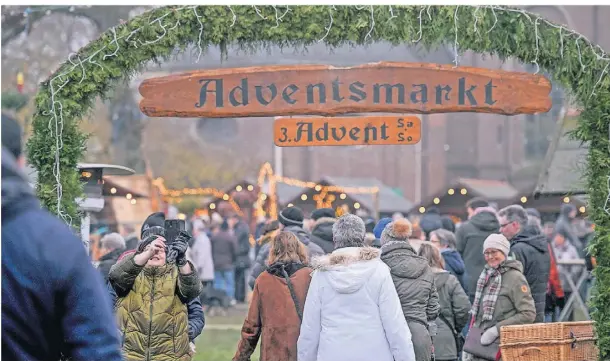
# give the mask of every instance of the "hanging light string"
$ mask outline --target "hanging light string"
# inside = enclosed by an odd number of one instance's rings
[[[176,22],[166,23],[165,19],[172,13],[190,11],[194,12],[199,24],[199,34],[197,44],[199,60],[203,51],[202,39],[203,33],[203,17],[197,13],[197,6],[184,6],[180,7],[168,7],[168,11],[163,15],[132,31],[128,34],[117,36],[116,29],[113,28],[113,40],[82,60],[78,54],[73,54],[69,56],[71,67],[51,79],[48,84],[51,101],[48,110],[43,114],[49,116],[48,126],[56,140],[55,145],[55,159],[53,168],[56,184],[55,190],[57,194],[57,214],[70,225],[72,221],[64,211],[62,203],[63,192],[61,183],[60,160],[64,125],[63,112],[63,105],[56,95],[71,81],[70,75],[74,70],[81,71],[80,83],[87,77],[87,68],[93,65],[104,69],[103,65],[97,62],[96,58],[103,54],[102,61],[116,56],[120,50],[119,42],[123,40],[135,47],[151,45],[158,42],[181,24],[180,18]],[[517,13],[531,23],[536,36],[537,55],[539,53],[538,28],[540,23],[559,29],[558,34],[561,45],[560,56],[563,56],[564,43],[570,38],[576,43],[581,70],[585,71],[587,67],[583,60],[582,53],[582,41],[586,44],[599,61],[610,62],[610,58],[599,45],[595,45],[585,36],[577,32],[551,22],[538,15],[520,9],[497,6],[476,6],[471,8],[475,32],[478,33],[478,29],[480,10],[490,11],[495,19],[493,24],[487,33],[491,33],[495,28],[498,21],[497,12],[506,12]],[[454,13],[454,26],[455,32],[454,43],[455,57],[454,61],[455,66],[459,66],[459,52],[458,11],[465,6],[456,6]],[[375,6],[356,6],[357,11],[367,9],[370,14],[369,29],[363,40],[372,40],[376,24],[374,10]],[[131,39],[142,34],[142,28],[156,26],[160,27],[161,33],[156,32],[157,39],[147,40],[137,39],[137,41]],[[46,7],[26,8],[23,15],[28,17],[30,13],[60,9],[67,9],[74,12],[74,6],[50,6]],[[275,6],[275,16],[270,16],[276,28],[291,11],[287,6],[282,14]],[[334,24],[333,11],[337,7],[330,5],[329,10],[330,21],[323,27],[326,32],[321,41],[325,40],[332,30]],[[609,67],[605,66],[591,92],[591,96],[595,95],[595,90],[603,81]],[[417,37],[414,42],[419,42],[423,36],[424,20],[420,9],[420,31],[416,32]],[[389,6],[388,11],[389,17],[388,21],[398,17],[400,9]],[[228,6],[232,17],[231,28],[239,20],[233,8]],[[268,20],[257,6],[251,5],[255,12],[261,19]],[[433,21],[429,5],[426,9],[429,22]],[[537,56],[532,63],[538,65]],[[378,6],[379,10],[386,6]]]

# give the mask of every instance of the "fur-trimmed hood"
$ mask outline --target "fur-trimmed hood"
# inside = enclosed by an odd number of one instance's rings
[[[314,258],[311,263],[315,272],[322,272],[326,277],[329,284],[339,293],[353,293],[360,289],[367,281],[373,272],[377,269],[380,258],[381,250],[371,247],[347,247],[335,250],[330,254]]]
[[[275,236],[279,233],[279,229],[276,229],[261,236],[257,241],[258,244],[262,246],[272,241]]]

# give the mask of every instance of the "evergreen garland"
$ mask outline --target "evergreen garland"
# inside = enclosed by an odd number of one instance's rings
[[[86,137],[79,129],[79,122],[90,111],[96,98],[107,94],[113,85],[143,69],[150,60],[160,63],[169,58],[177,48],[183,50],[192,43],[204,53],[209,46],[219,45],[226,56],[226,44],[239,44],[242,49],[256,49],[273,45],[284,47],[305,47],[321,40],[331,48],[346,44],[359,45],[374,41],[386,41],[396,45],[419,42],[427,47],[459,43],[459,49],[506,58],[515,57],[526,63],[535,63],[572,93],[583,109],[578,127],[572,136],[590,144],[586,174],[590,215],[596,226],[596,236],[590,247],[593,256],[597,258],[596,281],[593,304],[601,360],[610,358],[610,238],[610,219],[607,202],[610,171],[609,140],[610,112],[610,79],[607,59],[600,57],[601,51],[581,36],[515,9],[504,10],[490,7],[450,6],[363,6],[359,7],[349,6],[210,6],[184,7],[170,6],[155,9],[107,31],[66,62],[41,86],[36,98],[36,111],[33,122],[34,132],[28,143],[28,159],[38,171],[38,195],[47,208],[73,224],[78,222],[78,209],[74,199],[83,194],[76,166],[84,154]],[[56,149],[60,147],[58,169],[56,169]],[[61,142],[55,137],[61,133]],[[60,191],[63,198],[58,202]]]

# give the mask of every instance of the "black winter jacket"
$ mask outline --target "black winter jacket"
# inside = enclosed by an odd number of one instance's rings
[[[104,282],[108,281],[108,276],[110,269],[117,261],[119,257],[126,250],[122,249],[116,249],[100,257],[99,262],[97,267],[101,274],[104,280]]]
[[[325,254],[331,253],[334,249],[333,237],[332,232],[332,227],[336,220],[335,218],[323,217],[317,220],[312,228],[312,232],[310,238],[312,242],[316,244],[322,248]]]
[[[531,290],[532,296],[534,298],[536,309],[536,323],[543,322],[546,298],[547,285],[549,280],[550,268],[550,256],[548,248],[548,244],[544,235],[535,234],[526,228],[524,231],[516,235],[511,241],[510,255],[521,262],[523,266],[523,273],[527,280]]]
[[[479,277],[486,263],[483,253],[483,244],[488,235],[495,233],[499,233],[499,221],[494,213],[483,211],[475,215],[465,222],[457,229],[456,234],[457,250],[461,255],[466,267],[466,276],[465,289],[472,302],[476,291],[476,285]]]

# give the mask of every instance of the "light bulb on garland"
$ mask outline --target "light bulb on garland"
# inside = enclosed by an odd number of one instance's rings
[[[22,94],[23,93],[24,85],[24,75],[22,72],[18,72],[17,77],[17,88],[18,92]]]

